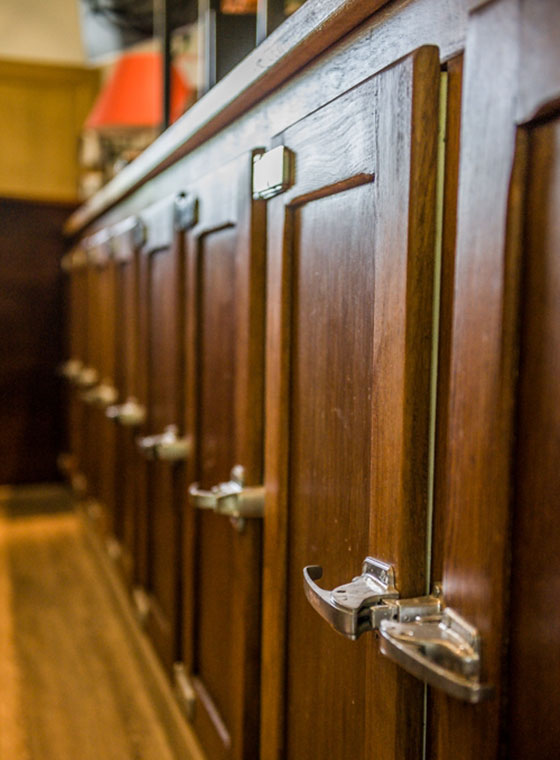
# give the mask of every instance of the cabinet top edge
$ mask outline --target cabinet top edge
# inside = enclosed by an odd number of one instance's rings
[[[74,236],[145,181],[161,171],[227,125],[321,53],[389,2],[389,0],[309,0],[285,21],[214,87],[199,100],[176,122],[163,133],[136,159],[72,214],[64,225],[64,234],[69,237]]]

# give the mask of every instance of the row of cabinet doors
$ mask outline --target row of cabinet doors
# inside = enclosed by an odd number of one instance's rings
[[[67,258],[69,305],[69,434],[72,478],[101,506],[100,521],[162,662],[175,682],[186,714],[209,759],[420,758],[428,745],[431,757],[459,757],[443,737],[455,720],[472,727],[484,711],[497,715],[497,646],[482,639],[483,663],[477,633],[432,586],[461,555],[438,500],[438,463],[446,463],[445,419],[435,403],[448,395],[462,71],[461,57],[449,62],[443,75],[437,48],[422,48],[278,134],[268,149],[281,147],[282,178],[269,192],[254,192],[255,167],[268,156],[259,150],[243,155],[139,213],[88,237]],[[431,727],[440,720],[439,739],[424,736],[427,703]],[[428,701],[422,679],[436,687]],[[540,136],[533,138],[537,163]]]

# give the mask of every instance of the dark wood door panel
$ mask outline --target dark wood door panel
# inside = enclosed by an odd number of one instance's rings
[[[60,265],[64,244],[60,230],[62,223],[73,207],[69,205],[32,203],[1,198],[0,203],[0,327],[2,334],[0,350],[0,416],[3,444],[0,459],[0,483],[10,484],[52,481],[58,479],[56,459],[62,443],[63,430],[60,389],[54,370],[63,355],[62,328],[63,298]]]
[[[187,429],[195,431],[195,454],[188,477],[205,489],[229,480],[234,465],[244,466],[248,485],[259,485],[262,477],[262,440],[264,272],[264,220],[262,203],[251,200],[252,155],[246,155],[199,181],[195,189],[199,203],[199,221],[189,237],[189,308]],[[260,608],[260,563],[261,527],[257,519],[249,519],[241,532],[224,516],[189,507],[185,516],[185,597],[188,603],[184,617],[183,658],[197,696],[193,725],[211,759],[252,759],[258,755],[258,700]]]
[[[289,502],[291,506],[288,537],[290,557],[288,589],[289,604],[287,658],[294,665],[289,669],[287,688],[287,757],[326,757],[337,748],[330,731],[324,732],[316,722],[324,714],[344,715],[343,745],[349,756],[361,756],[364,729],[363,679],[359,677],[368,643],[366,638],[354,646],[332,631],[312,610],[301,591],[301,567],[310,564],[324,565],[324,586],[332,588],[355,575],[368,551],[370,480],[372,362],[367,360],[372,354],[374,276],[372,239],[362,235],[362,222],[374,209],[371,183],[309,202],[294,213],[294,262],[292,379]],[[310,687],[320,672],[321,697]],[[344,662],[344,668],[332,667],[332,663]],[[341,261],[340,250],[347,252]]]
[[[148,463],[148,540],[150,609],[149,630],[166,667],[170,669],[177,658],[180,554],[180,515],[178,504],[182,463],[156,462]],[[179,364],[182,347],[180,339],[178,294],[180,286],[180,258],[183,249],[177,244],[151,254],[149,259],[148,342],[148,403],[150,432],[156,435],[163,433],[166,427],[180,424],[179,387]]]
[[[557,718],[560,708],[560,615],[557,580],[560,576],[560,533],[557,522],[557,512],[560,499],[560,481],[558,463],[560,432],[560,227],[558,220],[560,205],[560,120],[557,116],[552,122],[531,128],[528,138],[528,174],[523,257],[519,397],[514,475],[515,501],[513,516],[509,677],[510,681],[508,756],[514,760],[531,757],[536,751],[541,760],[552,760],[560,755],[560,725]],[[527,616],[525,604],[531,599],[531,623]]]
[[[295,162],[295,185],[269,204],[268,332],[267,349],[267,510],[265,554],[262,757],[267,759],[352,757],[417,758],[421,752],[422,686],[381,658],[372,634],[353,644],[334,633],[306,602],[302,590],[302,567],[315,563],[325,567],[321,585],[328,589],[353,579],[368,554],[396,565],[398,589],[406,596],[424,592],[426,561],[428,426],[438,100],[440,72],[436,48],[424,48],[347,93],[278,136],[276,142],[292,150]],[[286,647],[286,661],[277,656]]]
[[[138,382],[140,401],[146,398],[147,418],[141,436],[161,436],[169,426],[177,426],[177,434],[181,437],[182,413],[183,334],[182,325],[183,263],[184,251],[180,234],[176,231],[174,221],[175,195],[156,203],[142,214],[147,237],[140,255],[140,285],[139,318],[141,322],[138,361],[142,368]],[[140,465],[138,483],[140,489],[136,541],[140,581],[149,595],[148,632],[165,667],[170,671],[178,655],[178,633],[180,601],[181,525],[180,499],[184,486],[184,461],[161,461],[153,448],[150,454],[155,458]]]
[[[119,404],[133,401],[139,405],[139,389],[138,374],[140,370],[138,359],[139,342],[138,295],[138,251],[131,230],[127,228],[127,232],[115,239],[120,240],[116,247],[116,358],[115,375]],[[121,548],[121,566],[127,585],[133,585],[137,568],[136,555],[136,542],[141,514],[138,508],[139,471],[142,465],[136,449],[135,440],[139,426],[122,426],[117,419],[116,442],[116,513],[115,534]]]

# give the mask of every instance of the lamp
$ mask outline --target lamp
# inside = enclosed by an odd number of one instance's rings
[[[163,122],[163,67],[161,53],[154,51],[126,53],[120,57],[107,83],[99,95],[84,125],[86,129],[95,129],[98,133],[135,129],[159,128]],[[194,94],[194,89],[185,80],[176,67],[171,66],[171,97],[170,118],[173,123],[182,114],[189,100]]]
[[[85,199],[98,190],[104,182],[109,180],[125,165],[135,158],[157,137],[163,126],[163,67],[161,51],[144,51],[124,53],[116,63],[112,73],[97,98],[85,122],[80,145],[80,197]],[[170,122],[176,121],[194,98],[195,90],[175,66],[171,66],[170,75]]]

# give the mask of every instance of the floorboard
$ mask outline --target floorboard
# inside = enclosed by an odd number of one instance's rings
[[[29,506],[33,499],[3,500],[0,496],[0,760],[156,760],[174,760],[178,759],[154,707],[125,626],[115,608],[114,596],[104,580],[79,516],[72,511],[57,510],[44,513]]]

